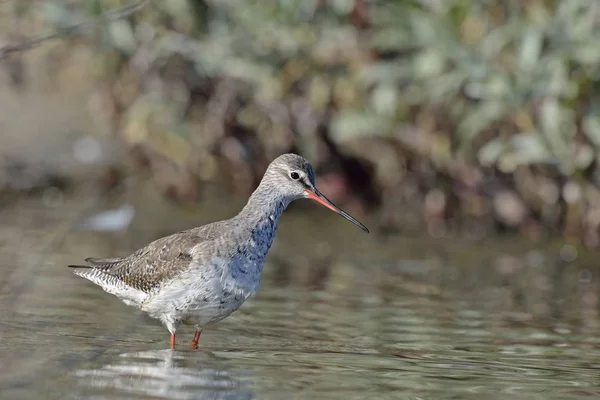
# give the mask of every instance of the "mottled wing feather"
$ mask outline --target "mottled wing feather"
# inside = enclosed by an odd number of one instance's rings
[[[116,265],[122,262],[124,258],[107,258],[103,259],[99,258],[86,258],[85,260],[91,267],[102,270],[107,270]]]
[[[193,247],[202,242],[203,238],[196,235],[191,231],[185,231],[178,234],[159,239],[151,243],[147,246],[126,257],[119,259],[92,259],[88,261],[93,268],[101,270],[106,274],[114,277],[122,281],[129,286],[147,293],[159,286],[174,278],[189,266],[192,260],[190,252]]]
[[[229,234],[236,224],[230,220],[216,222],[184,231],[156,240],[126,257],[105,259],[97,258],[90,258],[86,260],[94,270],[98,270],[107,275],[115,278],[124,283],[128,286],[144,292],[149,293],[172,280],[189,267],[192,260],[191,251],[200,244],[204,251],[195,251],[195,261],[202,264],[205,257],[211,252],[218,256],[224,249],[213,244]]]

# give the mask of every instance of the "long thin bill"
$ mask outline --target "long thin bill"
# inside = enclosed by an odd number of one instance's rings
[[[367,233],[369,233],[368,228],[356,219],[338,207],[332,202],[328,199],[315,188],[314,191],[308,190],[305,191],[307,198],[311,199],[342,216],[356,225],[360,228]]]

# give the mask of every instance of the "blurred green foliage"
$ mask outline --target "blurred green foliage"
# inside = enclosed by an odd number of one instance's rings
[[[44,17],[56,28],[67,31],[92,26],[87,42],[97,47],[98,56],[95,71],[112,125],[126,142],[144,149],[146,156],[166,159],[194,180],[213,179],[224,159],[238,181],[251,189],[265,164],[277,154],[292,149],[325,166],[334,158],[354,157],[370,171],[368,183],[384,201],[415,175],[419,182],[416,189],[423,197],[440,187],[445,195],[441,214],[451,215],[452,198],[462,198],[453,187],[468,187],[501,214],[510,208],[496,206],[497,194],[507,192],[528,211],[508,225],[521,226],[531,219],[545,224],[567,224],[573,203],[577,203],[578,226],[588,226],[590,211],[599,208],[594,191],[600,175],[596,171],[600,141],[600,99],[596,91],[600,76],[600,3],[586,0],[393,0],[282,0],[260,1],[209,0],[199,1],[175,0],[153,1],[90,0],[70,2],[54,0],[40,3]],[[480,215],[490,212],[475,206],[458,206],[458,213]],[[565,196],[567,183],[578,186],[581,197]],[[431,176],[450,178],[451,188],[445,186]],[[588,229],[597,230],[599,217]]]

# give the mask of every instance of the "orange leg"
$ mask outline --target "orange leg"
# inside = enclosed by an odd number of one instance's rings
[[[198,343],[201,333],[202,332],[198,329],[196,329],[195,334],[192,341],[191,342],[191,346],[195,351],[198,347]]]
[[[172,349],[173,350],[175,346],[175,333],[172,333],[170,339],[170,349]]]

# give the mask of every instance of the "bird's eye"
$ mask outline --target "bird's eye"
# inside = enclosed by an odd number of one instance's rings
[[[294,171],[290,173],[290,175],[291,179],[296,180],[300,179],[300,174],[298,172]]]

